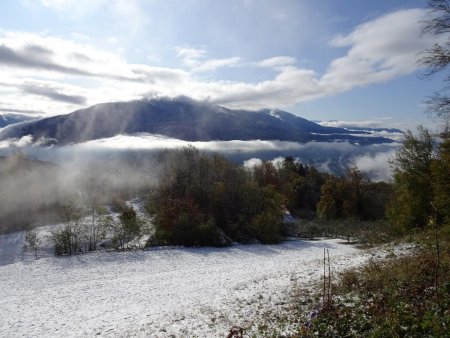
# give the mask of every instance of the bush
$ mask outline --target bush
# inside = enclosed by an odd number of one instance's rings
[[[79,235],[72,225],[66,225],[62,229],[52,232],[51,236],[54,246],[54,251],[55,255],[69,255],[81,252],[81,243]]]
[[[252,223],[252,228],[251,235],[255,237],[260,243],[267,244],[274,244],[279,243],[283,240],[282,233],[283,232],[282,227],[281,218],[279,215],[271,213],[269,210],[260,214],[255,217]]]
[[[447,242],[442,256],[438,279],[438,289],[435,288],[435,277],[436,257],[426,248],[417,252],[410,256],[392,258],[381,262],[371,261],[359,270],[352,269],[341,274],[339,283],[335,289],[336,295],[331,306],[324,309],[313,323],[311,328],[302,332],[300,336],[307,337],[448,337],[450,321],[450,257]]]

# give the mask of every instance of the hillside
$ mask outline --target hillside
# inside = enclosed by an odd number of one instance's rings
[[[32,135],[34,141],[45,139],[47,143],[62,145],[112,137],[116,135],[129,135],[139,133],[155,134],[187,141],[271,140],[288,141],[303,143],[314,141],[326,142],[341,141],[347,141],[351,143],[366,144],[391,143],[391,139],[380,137],[368,137],[367,132],[361,131],[349,131],[343,128],[325,127],[281,110],[263,110],[255,111],[233,110],[185,98],[175,99],[157,99],[126,102],[103,103],[65,115],[61,115],[34,121],[25,122],[9,126],[0,132],[0,140],[11,138],[18,138],[28,135]]]

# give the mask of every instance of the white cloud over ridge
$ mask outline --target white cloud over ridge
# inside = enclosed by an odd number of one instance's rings
[[[98,161],[103,156],[114,158],[139,154],[137,158],[148,158],[147,154],[154,154],[166,149],[175,149],[191,145],[206,152],[219,153],[242,163],[247,167],[260,163],[264,160],[270,160],[276,165],[286,156],[291,156],[303,163],[315,166],[322,171],[338,173],[344,173],[347,167],[355,164],[362,172],[366,173],[375,180],[390,180],[391,172],[388,161],[394,154],[399,145],[398,143],[363,146],[354,145],[347,142],[316,142],[302,143],[272,140],[258,140],[244,141],[240,140],[224,141],[190,142],[158,135],[141,133],[133,135],[122,135],[59,147],[49,146],[42,146],[46,140],[40,140],[33,145],[30,136],[25,136],[20,139],[12,139],[0,142],[0,155],[6,155],[13,149],[18,149],[34,158],[62,163],[75,161],[80,162]]]
[[[295,64],[295,59],[289,56],[276,56],[261,61],[243,60],[238,56],[222,58],[208,58],[205,49],[180,48],[175,51],[188,69],[153,67],[146,64],[134,64],[115,53],[84,44],[47,35],[18,32],[0,32],[0,84],[1,104],[15,109],[44,111],[50,115],[66,113],[85,106],[101,102],[131,100],[149,96],[166,96],[171,97],[183,95],[232,108],[256,109],[261,108],[283,108],[297,103],[337,94],[358,87],[386,81],[415,71],[418,66],[416,62],[418,53],[435,42],[437,38],[422,33],[419,23],[427,13],[425,9],[411,9],[390,13],[356,27],[351,33],[334,38],[331,43],[332,48],[347,48],[344,56],[332,60],[324,74],[319,74],[311,69],[298,68]],[[277,71],[273,77],[258,82],[215,80],[206,80],[196,75],[215,71],[221,67],[268,67]],[[46,5],[65,10],[76,3],[71,0],[45,0]],[[94,6],[103,6],[104,2],[97,0]],[[124,5],[122,1],[118,0],[113,3]]]
[[[396,125],[389,122],[390,118],[374,118],[376,119],[353,121],[340,121],[336,120],[328,121],[321,121],[316,123],[326,127],[333,127],[344,128],[351,131],[356,131],[354,130],[365,132],[369,133],[365,136],[374,137],[385,137],[400,142],[404,139],[404,133],[405,129],[403,125]],[[390,124],[390,128],[385,126]],[[391,130],[393,129],[398,129],[398,131]]]
[[[341,121],[337,120],[323,121],[319,121],[318,123],[323,126],[329,127],[350,128],[381,128],[388,122],[389,118],[378,118],[366,120],[348,121],[344,121],[346,120]]]

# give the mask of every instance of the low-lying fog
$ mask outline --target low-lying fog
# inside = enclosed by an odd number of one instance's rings
[[[220,153],[239,163],[243,163],[251,159],[272,160],[280,157],[291,156],[303,163],[314,165],[320,169],[338,174],[342,174],[348,166],[356,166],[375,180],[390,180],[391,172],[388,160],[393,156],[400,143],[368,145],[351,144],[347,142],[311,142],[303,144],[294,142],[257,140],[249,141],[236,140],[232,141],[190,142],[158,135],[140,134],[138,135],[123,135],[60,147],[44,147],[31,143],[31,137],[27,136],[17,140],[0,141],[0,156],[10,154],[18,150],[33,158],[57,163],[62,166],[82,167],[85,162],[110,161],[139,164],[144,161],[147,165],[152,161],[155,154],[164,149],[171,149],[192,145],[199,149],[215,153]]]
[[[350,166],[356,166],[374,181],[389,180],[392,175],[388,161],[394,154],[400,143],[384,144],[365,146],[341,142],[326,143],[314,142],[304,144],[290,142],[253,140],[255,141],[238,141],[187,142],[155,135],[141,134],[132,136],[119,136],[60,147],[32,144],[30,137],[0,142],[0,157],[0,171],[0,232],[5,231],[6,226],[14,228],[14,224],[22,224],[28,215],[39,215],[44,223],[57,218],[53,215],[56,205],[75,202],[80,205],[89,205],[95,198],[97,203],[110,201],[115,196],[127,196],[138,191],[145,191],[153,186],[158,176],[158,163],[157,156],[162,150],[182,147],[192,145],[207,152],[220,153],[238,163],[248,166],[259,163],[263,160],[277,161],[287,156],[291,156],[303,163],[316,166],[320,170],[340,175]]]

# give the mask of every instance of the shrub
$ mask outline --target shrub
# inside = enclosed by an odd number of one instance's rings
[[[352,269],[341,274],[340,281],[335,290],[338,297],[334,297],[332,306],[323,310],[313,323],[311,329],[305,331],[299,336],[308,337],[316,336],[325,337],[447,337],[450,323],[450,259],[447,242],[446,249],[441,257],[441,263],[438,278],[438,289],[435,288],[435,277],[436,257],[426,249],[417,252],[410,256],[392,258],[381,262],[371,261],[359,270]]]
[[[65,225],[62,229],[52,232],[51,236],[54,246],[54,251],[55,255],[69,255],[81,252],[81,243],[79,235],[72,225]]]
[[[35,228],[31,228],[33,229],[27,231],[25,237],[25,242],[24,249],[27,250],[34,252],[36,260],[38,257],[38,252],[39,252],[42,241],[37,232]]]
[[[266,211],[256,216],[253,220],[251,230],[252,228],[251,235],[255,238],[260,242],[264,244],[273,244],[281,242],[283,240],[282,233],[283,232],[282,227],[281,217],[280,216],[269,211]]]

